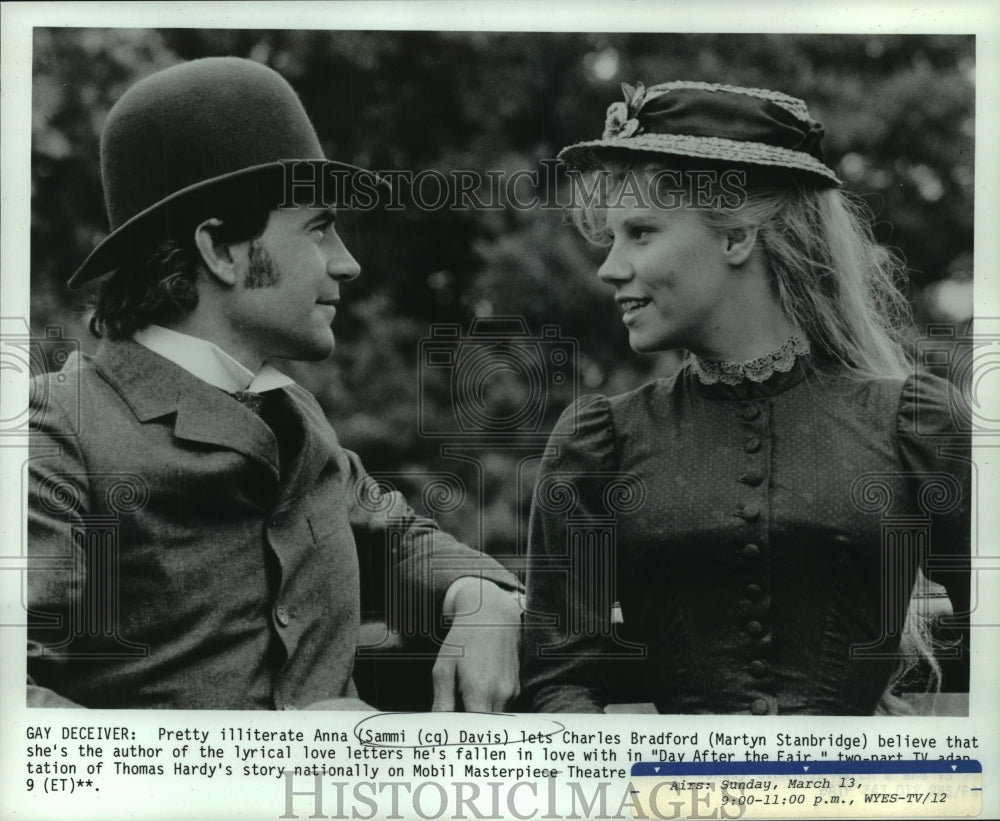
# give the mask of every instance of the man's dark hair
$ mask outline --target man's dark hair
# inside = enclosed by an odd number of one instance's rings
[[[212,229],[216,241],[234,243],[257,239],[263,232],[271,212],[279,200],[263,196],[258,189],[230,188],[189,196],[164,208],[135,230],[129,246],[122,254],[117,268],[100,286],[91,303],[90,331],[97,337],[126,338],[151,324],[170,325],[193,310],[198,302],[197,278],[202,259],[194,240],[195,228],[207,219],[215,218],[222,224]]]

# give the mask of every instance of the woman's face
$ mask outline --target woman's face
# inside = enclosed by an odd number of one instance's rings
[[[598,270],[599,279],[613,287],[632,348],[639,353],[681,348],[709,358],[717,349],[717,341],[727,329],[738,323],[739,299],[734,293],[736,271],[726,258],[727,239],[709,231],[697,210],[683,204],[673,208],[635,205],[609,208],[606,215],[607,229],[612,245],[605,261]]]

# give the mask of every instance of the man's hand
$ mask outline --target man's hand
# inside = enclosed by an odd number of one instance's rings
[[[444,602],[443,616],[453,619],[453,625],[445,639],[446,645],[439,655],[433,669],[434,700],[432,708],[436,712],[456,710],[456,691],[460,699],[461,708],[470,712],[499,712],[520,692],[519,681],[520,606],[514,593],[502,589],[492,582],[473,577],[463,577],[454,582],[447,591]]]

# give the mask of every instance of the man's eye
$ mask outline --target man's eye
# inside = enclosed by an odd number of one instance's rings
[[[629,234],[630,238],[640,240],[652,234],[654,230],[646,226],[632,226],[629,230]]]

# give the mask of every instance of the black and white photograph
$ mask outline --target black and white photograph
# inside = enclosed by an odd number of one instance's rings
[[[947,18],[891,7],[846,29],[782,5],[743,27],[649,3],[626,4],[620,17],[598,4],[513,4],[509,9],[446,3],[291,4],[164,6],[29,5],[21,12],[4,3],[2,445],[3,817],[183,817],[230,818],[583,818],[794,817],[989,815],[998,754],[995,508],[999,315],[995,229],[998,13],[970,3]],[[672,766],[674,799],[658,801],[642,762]]]

